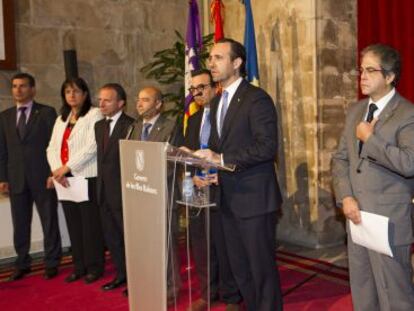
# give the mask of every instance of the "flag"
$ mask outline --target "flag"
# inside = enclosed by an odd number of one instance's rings
[[[190,87],[191,75],[191,70],[196,70],[200,68],[199,51],[202,45],[202,40],[200,23],[198,5],[196,0],[189,0],[189,7],[186,36],[185,57],[185,95],[184,118],[184,124],[183,126],[185,134],[188,118],[198,110],[199,108],[193,99],[192,95],[189,93],[188,88]]]
[[[246,14],[245,21],[245,26],[244,43],[246,50],[246,63],[247,79],[250,83],[254,85],[259,86],[259,74],[257,58],[257,54],[255,38],[255,33],[253,17],[250,0],[244,0],[245,10]]]
[[[210,21],[214,23],[215,27],[214,36],[214,42],[216,42],[224,37],[223,26],[223,19],[221,9],[224,9],[224,6],[221,0],[214,0],[211,2],[210,11]]]

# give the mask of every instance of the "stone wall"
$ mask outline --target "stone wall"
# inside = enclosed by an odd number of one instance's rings
[[[101,85],[110,82],[117,82],[124,86],[128,95],[128,112],[135,114],[135,99],[137,90],[145,84],[154,84],[154,81],[146,81],[139,69],[150,61],[154,52],[169,47],[175,40],[174,29],[184,33],[186,22],[185,18],[188,6],[187,1],[177,0],[73,0],[69,1],[43,0],[14,0],[15,11],[18,70],[32,73],[37,81],[37,99],[59,108],[61,104],[59,92],[65,76],[63,61],[63,50],[76,48],[80,75],[85,78],[89,84],[93,97]],[[9,78],[17,71],[0,71],[0,111],[11,105]]]
[[[265,1],[251,0],[255,24],[259,63],[260,84],[274,99],[279,112],[279,119],[281,126],[281,147],[278,156],[280,182],[285,190],[286,198],[283,208],[283,215],[278,226],[278,238],[294,243],[315,247],[320,247],[342,243],[344,235],[343,222],[334,205],[331,187],[330,168],[330,157],[336,147],[344,116],[344,109],[348,103],[356,98],[356,78],[349,73],[356,67],[356,0],[337,1],[333,0],[293,0]],[[225,35],[243,42],[244,26],[244,7],[239,0],[223,1],[226,7]]]

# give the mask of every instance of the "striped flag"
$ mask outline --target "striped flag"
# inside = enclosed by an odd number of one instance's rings
[[[198,5],[196,0],[189,0],[189,9],[187,25],[185,56],[185,86],[184,127],[184,134],[186,130],[188,118],[198,110],[199,106],[196,104],[188,90],[190,86],[191,76],[191,71],[196,70],[200,68],[199,52],[201,48],[202,44],[202,40],[200,23]]]
[[[224,37],[223,24],[223,19],[222,8],[224,11],[224,6],[221,0],[214,0],[211,2],[210,11],[210,18],[211,22],[213,22],[215,26],[214,38],[214,42],[216,42]]]
[[[251,8],[251,4],[250,0],[244,0],[245,10],[246,14],[245,21],[245,26],[244,43],[246,50],[246,60],[247,80],[252,84],[259,87],[259,71],[258,66],[256,45],[254,24],[252,11]]]

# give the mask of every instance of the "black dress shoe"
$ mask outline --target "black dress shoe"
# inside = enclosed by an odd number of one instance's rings
[[[111,290],[123,285],[126,284],[126,279],[122,278],[124,279],[115,278],[115,279],[108,283],[104,284],[101,288],[105,291]]]
[[[102,275],[103,274],[89,273],[85,276],[84,281],[86,284],[90,284],[98,280]]]
[[[31,269],[30,268],[20,269],[17,268],[9,278],[9,279],[7,280],[12,281],[18,280],[22,278],[27,274],[30,273]]]
[[[43,278],[47,280],[51,279],[57,276],[58,275],[58,271],[57,267],[53,267],[49,268],[46,268],[45,270],[45,274],[44,272]]]
[[[122,295],[125,297],[128,297],[128,289],[126,289],[122,291]]]
[[[74,282],[75,281],[79,279],[84,275],[79,273],[74,272],[72,273],[68,276],[65,278],[65,282],[68,283]]]

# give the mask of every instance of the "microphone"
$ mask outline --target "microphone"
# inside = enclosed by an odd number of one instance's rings
[[[125,137],[126,140],[129,140],[130,139],[132,134],[135,127],[132,123],[128,128],[128,131]]]

